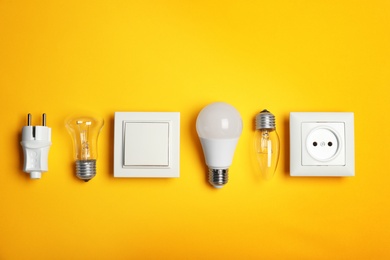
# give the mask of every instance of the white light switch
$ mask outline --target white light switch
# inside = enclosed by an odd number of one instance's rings
[[[124,166],[169,166],[169,122],[149,122],[145,123],[139,122],[125,122],[124,153]]]
[[[180,141],[180,113],[176,112],[115,112],[115,118],[114,141],[114,177],[179,177]]]

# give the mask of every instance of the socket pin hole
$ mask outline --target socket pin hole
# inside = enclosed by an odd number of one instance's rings
[[[331,146],[334,144],[332,142],[328,142],[328,146],[332,147]]]
[[[317,147],[316,146],[319,144],[317,142],[313,142],[313,146]]]

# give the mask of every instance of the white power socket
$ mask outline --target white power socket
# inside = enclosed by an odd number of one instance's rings
[[[290,117],[290,176],[354,176],[354,117],[353,113],[337,113],[291,112]]]
[[[302,123],[302,133],[301,137],[302,147],[307,149],[302,149],[302,165],[345,165],[345,127],[343,122],[338,123]]]

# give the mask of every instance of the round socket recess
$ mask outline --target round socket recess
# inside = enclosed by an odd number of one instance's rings
[[[332,131],[332,129],[324,127],[319,127],[312,130],[307,137],[306,142],[306,146],[308,154],[316,160],[324,162],[329,161],[336,157],[340,149],[340,139],[335,131]]]

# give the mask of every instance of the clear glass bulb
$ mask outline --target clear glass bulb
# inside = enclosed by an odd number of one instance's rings
[[[231,165],[236,145],[241,134],[242,130],[242,120],[238,111],[232,106],[226,103],[221,102],[217,102],[209,105],[202,109],[197,117],[196,126],[197,132],[200,139],[204,154],[206,163],[209,169],[209,181],[215,188],[220,188],[228,182],[228,169]]]
[[[97,141],[101,128],[103,127],[104,121],[102,118],[90,116],[71,116],[66,121],[66,127],[68,131],[72,137],[74,149],[74,156],[76,169],[76,173],[77,177],[87,182],[91,179],[96,175],[97,145]]]
[[[260,171],[264,178],[269,179],[273,176],[276,170],[278,164],[279,156],[280,144],[278,135],[276,131],[275,116],[265,109],[256,116],[256,129],[254,137],[254,149],[257,161],[260,168]]]

